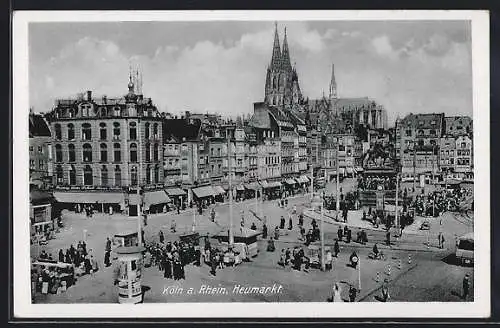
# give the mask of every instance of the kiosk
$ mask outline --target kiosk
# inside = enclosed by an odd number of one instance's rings
[[[116,272],[117,276],[115,277],[118,283],[118,299],[119,303],[124,303],[135,304],[143,302],[143,295],[141,283],[141,279],[143,263],[143,253],[146,249],[141,246],[121,246],[116,249],[118,270]]]

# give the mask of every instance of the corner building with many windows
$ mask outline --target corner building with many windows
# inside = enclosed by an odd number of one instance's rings
[[[75,99],[59,99],[49,116],[51,125],[54,154],[54,184],[56,189],[73,191],[78,190],[88,192],[84,195],[65,193],[59,201],[65,203],[76,203],[84,201],[86,203],[102,203],[102,211],[108,211],[109,206],[104,207],[104,204],[112,205],[116,210],[124,210],[133,205],[144,202],[144,196],[138,197],[134,195],[139,186],[145,193],[163,188],[163,157],[162,120],[151,99],[138,95],[131,78],[128,85],[128,92],[123,98],[109,99],[105,96],[99,99],[92,98],[92,92],[88,90],[85,98],[81,94]],[[105,193],[90,193],[100,191]]]

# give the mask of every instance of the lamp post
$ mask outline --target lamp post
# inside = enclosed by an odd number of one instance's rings
[[[321,233],[320,237],[321,241],[321,263],[322,271],[325,271],[325,263],[324,242],[324,212],[323,214],[324,209],[323,198],[318,194],[312,197],[311,205],[315,208],[319,208],[321,212],[321,217],[320,215],[321,223],[321,227],[320,225]]]

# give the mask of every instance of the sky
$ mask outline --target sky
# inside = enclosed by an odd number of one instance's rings
[[[139,22],[29,23],[29,105],[37,112],[51,111],[56,98],[76,97],[77,93],[92,90],[95,96],[119,97],[126,94],[130,66],[138,66],[143,73],[143,96],[151,98],[160,111],[167,111],[176,115],[187,110],[200,113],[215,112],[225,115],[253,113],[253,103],[263,101],[266,71],[271,59],[275,23],[271,21],[212,21],[208,22]],[[296,65],[303,96],[313,99],[328,93],[333,63],[339,97],[369,97],[386,108],[390,124],[398,116],[403,117],[410,113],[443,112],[447,115],[472,115],[472,68],[470,23],[466,21],[281,21],[277,22],[281,45],[286,26],[292,64]]]

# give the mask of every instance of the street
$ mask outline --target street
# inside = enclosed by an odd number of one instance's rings
[[[297,215],[292,215],[293,225],[292,230],[285,229],[276,244],[276,252],[266,252],[267,241],[263,240],[258,241],[259,253],[251,262],[245,262],[235,267],[220,269],[215,277],[209,274],[210,267],[202,263],[201,267],[186,265],[186,279],[178,281],[163,278],[163,274],[156,267],[144,268],[142,285],[147,289],[143,302],[215,302],[240,301],[261,302],[326,301],[331,295],[333,282],[341,282],[343,300],[348,300],[349,284],[361,289],[356,297],[358,301],[373,302],[382,283],[387,277],[392,301],[460,301],[461,281],[466,273],[473,275],[473,268],[457,266],[452,259],[455,249],[455,236],[472,231],[472,221],[458,218],[452,213],[447,212],[441,217],[432,219],[430,232],[419,231],[416,227],[422,218],[416,218],[414,225],[407,228],[399,240],[392,238],[390,247],[385,245],[385,231],[367,229],[368,241],[367,245],[340,242],[341,251],[338,258],[334,258],[333,270],[326,272],[314,269],[298,271],[277,264],[282,249],[300,246],[307,252],[307,248],[298,239]],[[46,303],[77,302],[90,303],[117,302],[117,292],[112,280],[112,267],[105,268],[103,264],[106,237],[112,237],[116,232],[137,230],[137,219],[115,214],[111,216],[99,213],[91,218],[71,212],[65,212],[63,218],[65,227],[45,246],[30,246],[34,258],[42,248],[55,256],[60,249],[65,249],[85,239],[88,247],[100,263],[100,270],[95,273],[79,278],[76,284],[60,295],[37,295],[36,302]],[[189,209],[179,214],[173,212],[149,216],[147,225],[144,229],[146,242],[158,241],[158,232],[162,229],[168,241],[170,237],[170,224],[174,219],[179,233],[191,231],[194,219],[196,231],[203,235],[212,235],[220,231],[229,224],[229,204],[217,204],[215,224],[209,220],[210,210],[205,210],[203,215],[193,215],[193,211]],[[280,208],[277,201],[247,200],[233,204],[233,226],[239,226],[243,214],[246,228],[254,222],[260,231],[264,215],[270,232],[279,224],[280,216],[284,216],[288,227],[288,216],[295,205],[299,213],[309,208],[310,194],[291,197],[287,208]],[[340,223],[324,219],[325,246],[332,246]],[[282,286],[279,293],[232,293],[236,287],[271,287]],[[360,211],[350,211],[348,222],[355,236],[361,224]],[[367,257],[375,242],[386,256],[386,260],[372,260]],[[360,256],[361,272],[348,266],[350,254],[355,250]],[[440,230],[445,233],[445,245],[443,249],[438,248],[437,235]],[[343,186],[344,193],[353,187],[353,182],[349,178]],[[303,222],[307,230],[311,224],[311,219],[306,215]],[[328,190],[335,190],[335,186],[327,185]]]

